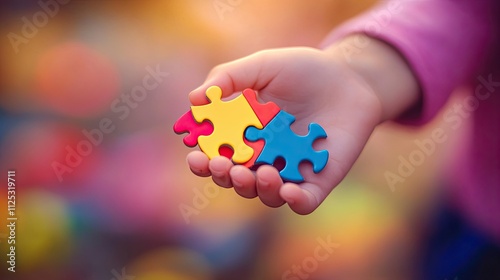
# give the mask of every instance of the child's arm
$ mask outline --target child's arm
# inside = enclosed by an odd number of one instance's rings
[[[209,161],[205,154],[198,151],[188,154],[188,162],[192,171],[199,176],[211,176],[216,183],[224,187],[234,187],[236,192],[244,197],[251,198],[257,196],[268,206],[277,207],[286,202],[298,214],[307,214],[316,209],[329,193],[345,176],[357,158],[376,125],[385,120],[396,117],[417,101],[419,92],[417,82],[405,61],[395,49],[380,41],[372,39],[372,43],[359,54],[348,64],[338,43],[325,50],[307,48],[294,48],[263,51],[235,61],[218,66],[213,69],[204,83],[190,94],[190,99],[193,105],[206,104],[205,91],[210,85],[219,85],[226,96],[247,88],[258,90],[260,97],[265,101],[273,101],[290,113],[297,117],[297,126],[305,128],[309,122],[315,121],[323,126],[329,136],[324,140],[319,140],[316,148],[329,150],[330,158],[326,168],[318,174],[314,174],[308,166],[300,169],[306,180],[303,184],[283,183],[277,170],[271,166],[263,166],[258,169],[255,175],[248,169],[242,166],[234,166],[227,158],[219,157]],[[347,37],[342,43],[348,43],[353,38]]]
[[[494,13],[498,10],[499,4],[492,0],[477,1],[473,0],[452,1],[446,0],[423,1],[405,0],[384,0],[377,6],[335,28],[324,41],[323,46],[328,46],[347,36],[353,36],[349,43],[344,45],[343,50],[348,61],[356,59],[363,54],[366,47],[372,42],[363,38],[356,38],[358,34],[362,33],[385,42],[398,50],[407,61],[419,83],[422,94],[418,105],[407,112],[399,120],[414,124],[422,124],[432,119],[444,104],[453,90],[458,86],[470,83],[472,79],[476,78],[477,72],[485,62],[485,58],[491,55],[495,56],[497,46],[493,46],[498,22]],[[392,71],[386,73],[386,75],[393,75]]]

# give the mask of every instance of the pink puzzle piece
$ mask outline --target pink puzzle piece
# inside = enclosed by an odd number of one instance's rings
[[[214,130],[213,125],[209,121],[205,121],[201,123],[196,122],[190,109],[189,111],[182,115],[175,123],[173,127],[174,132],[178,134],[189,133],[188,135],[184,137],[183,141],[185,145],[189,147],[193,147],[197,145],[198,141],[198,137],[202,135],[208,135],[212,134]]]
[[[251,89],[245,89],[242,93],[264,127],[277,115],[280,110],[279,106],[272,102],[261,104],[257,99],[256,92]],[[264,140],[259,140],[255,142],[251,142],[245,139],[244,138],[245,143],[249,146],[254,149],[254,154],[250,160],[243,164],[244,166],[249,168],[253,166],[256,160],[260,154],[265,144]]]

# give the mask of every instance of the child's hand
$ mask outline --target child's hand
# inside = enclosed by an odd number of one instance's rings
[[[384,98],[377,93],[377,89],[368,78],[345,62],[334,48],[325,51],[309,48],[290,48],[262,51],[241,59],[214,67],[204,84],[192,92],[189,97],[193,105],[206,104],[205,90],[210,86],[215,85],[220,86],[225,97],[250,87],[256,90],[263,101],[273,101],[284,110],[295,116],[297,120],[291,127],[300,134],[306,134],[309,122],[318,122],[326,131],[329,138],[317,140],[314,145],[315,150],[327,149],[329,153],[329,160],[324,170],[315,175],[309,163],[299,166],[306,182],[299,184],[283,183],[278,172],[273,166],[268,165],[260,166],[255,173],[242,165],[235,165],[226,157],[218,157],[211,160],[203,153],[199,151],[192,152],[186,157],[191,170],[198,176],[212,176],[214,182],[223,187],[233,187],[238,194],[247,198],[259,197],[264,204],[275,208],[287,202],[291,209],[300,214],[307,214],[315,210],[330,192],[345,176],[357,158],[376,125],[386,118],[382,102]],[[391,48],[385,45],[379,47]]]

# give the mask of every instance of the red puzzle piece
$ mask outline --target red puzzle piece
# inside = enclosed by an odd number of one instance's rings
[[[254,151],[254,153],[251,159],[242,165],[248,168],[251,168],[253,165],[254,167],[255,162],[261,153],[265,144],[265,141],[263,140],[259,140],[255,142],[251,142],[249,141],[245,138],[244,140],[245,144],[251,147]]]
[[[229,147],[225,145],[224,145],[219,148],[219,153],[220,155],[225,157],[229,159],[231,159],[234,153],[234,151]]]
[[[184,137],[183,141],[185,145],[189,147],[193,147],[197,145],[198,141],[198,137],[202,135],[208,135],[212,134],[214,130],[213,125],[209,121],[205,121],[201,123],[196,122],[190,109],[189,111],[182,115],[175,123],[173,129],[175,133],[180,134],[188,132],[189,134]]]
[[[270,102],[263,104],[259,103],[257,99],[256,92],[251,89],[245,89],[242,93],[264,127],[279,113],[280,109],[274,102]],[[254,153],[251,159],[247,162],[242,165],[249,168],[253,166],[256,160],[260,154],[265,144],[265,140],[259,140],[255,142],[251,142],[245,139],[244,138],[245,143],[249,146],[254,149]]]
[[[259,103],[257,99],[256,92],[251,89],[245,89],[242,93],[262,124],[262,126],[266,126],[279,112],[280,110],[279,106],[272,102],[268,102],[264,104]]]

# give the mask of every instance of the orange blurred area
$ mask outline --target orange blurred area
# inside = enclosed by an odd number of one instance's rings
[[[263,49],[288,46],[317,46],[334,26],[373,5],[375,1],[308,1],[290,0],[268,1],[224,0],[202,1],[71,1],[41,0],[49,6],[26,1],[4,1],[1,5],[1,40],[0,115],[0,166],[3,178],[8,170],[16,170],[17,188],[17,271],[14,278],[7,270],[5,255],[9,233],[4,226],[0,227],[0,279],[135,279],[229,279],[412,279],[423,222],[436,206],[438,173],[442,164],[460,144],[458,140],[452,140],[439,149],[403,182],[391,187],[384,174],[398,169],[399,156],[407,157],[415,148],[414,139],[428,138],[433,128],[446,125],[439,119],[420,130],[403,129],[393,124],[386,124],[378,128],[351,173],[316,212],[308,216],[298,216],[285,206],[279,209],[266,208],[258,199],[245,200],[230,190],[216,187],[210,180],[194,177],[184,159],[190,149],[182,145],[182,138],[171,131],[174,121],[189,108],[188,93],[202,82],[213,66]],[[6,221],[7,190],[0,191],[0,221]],[[286,278],[297,265],[304,268],[305,278]],[[324,260],[315,259],[316,248],[322,252]],[[464,131],[454,131],[449,139],[456,139]],[[338,245],[324,248],[325,241]]]
[[[71,116],[91,116],[98,115],[108,108],[110,102],[118,94],[118,79],[116,71],[109,60],[82,44],[69,42],[55,47],[49,50],[41,56],[35,71],[35,88],[32,90],[39,93],[37,102],[44,105],[53,110]]]

